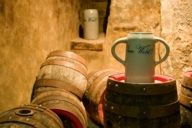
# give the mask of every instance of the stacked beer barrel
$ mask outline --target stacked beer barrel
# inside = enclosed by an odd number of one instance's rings
[[[181,104],[180,109],[181,107],[181,127],[184,128],[191,128],[192,126],[192,71],[188,71],[183,74],[183,77],[181,86],[181,90],[179,96],[179,100]]]
[[[124,74],[119,74],[110,76],[107,82],[107,86],[105,94],[104,103],[103,110],[104,108],[104,124],[105,128],[163,128],[180,128],[180,119],[179,104],[177,96],[176,82],[173,78],[166,76],[157,75],[154,77],[155,81],[154,83],[134,83],[124,82],[125,78]]]
[[[85,108],[82,101],[82,98],[87,87],[87,70],[86,61],[80,56],[72,52],[68,51],[57,50],[50,53],[47,57],[44,63],[42,64],[34,85],[33,92],[31,100],[33,104],[36,104],[44,106],[55,112],[60,118],[63,122],[64,127],[79,128],[86,128],[87,126],[87,117]]]

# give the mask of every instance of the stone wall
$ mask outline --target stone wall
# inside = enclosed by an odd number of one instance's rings
[[[169,41],[169,44],[171,48],[171,53],[167,62],[162,65],[163,73],[168,74],[170,74],[178,80],[179,84],[185,71],[191,70],[192,62],[192,57],[191,59],[192,51],[192,10],[191,5],[192,7],[192,1],[190,0],[168,0],[170,1],[165,0],[161,0],[161,11],[162,35],[165,39]]]
[[[58,49],[69,49],[69,44],[71,39],[78,36],[79,18],[78,12],[80,8],[79,0],[0,0],[0,58],[1,56],[0,63],[0,111],[4,110],[23,104],[29,103],[31,94],[32,87],[36,76],[40,66],[49,52]]]

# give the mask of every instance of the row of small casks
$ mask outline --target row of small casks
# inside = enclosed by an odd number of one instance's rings
[[[87,116],[86,111],[82,102],[82,98],[86,89],[87,83],[87,71],[86,62],[83,58],[76,54],[72,52],[68,51],[54,51],[49,54],[44,62],[41,66],[35,82],[34,84],[33,91],[31,98],[31,104],[12,109],[7,111],[0,115],[0,126],[5,127],[16,127],[16,126],[20,127],[49,128],[61,128],[65,127],[70,128],[87,128]],[[49,125],[55,122],[48,120],[52,118],[50,118],[47,116],[53,117],[57,122],[62,122],[62,125]],[[53,116],[50,112],[55,113]],[[19,125],[24,124],[26,125]]]
[[[2,123],[2,127],[8,127],[12,126],[25,127],[60,128],[66,127],[69,128],[87,128],[87,112],[89,117],[97,123],[103,125],[103,117],[102,104],[108,76],[119,73],[119,72],[113,69],[106,69],[98,71],[94,71],[88,74],[87,73],[86,61],[80,56],[72,52],[68,51],[52,51],[47,57],[45,61],[41,66],[34,85],[32,94],[31,99],[31,104],[15,108],[7,111],[0,115],[0,127]],[[54,122],[50,121],[52,117],[59,125],[55,126]],[[51,117],[49,118],[47,117],[47,113]],[[45,122],[49,122],[54,125],[52,125]],[[55,113],[52,116],[53,111]]]
[[[68,51],[52,51],[47,57],[46,61],[42,64],[33,88],[33,92],[31,100],[33,104],[38,104],[47,107],[53,111],[62,119],[64,126],[71,128],[87,128],[88,124],[87,118],[90,118],[98,124],[103,125],[103,114],[102,107],[104,92],[106,88],[108,76],[119,73],[119,72],[113,69],[105,69],[96,71],[92,71],[92,72],[88,74],[87,66],[87,62],[80,56],[72,52]]]
[[[175,80],[170,77],[166,76],[155,76],[156,83],[149,84],[139,83],[141,84],[129,83],[124,83],[124,74],[120,74],[116,71],[109,69],[96,72],[93,72],[88,75],[88,88],[85,94],[83,99],[86,107],[92,109],[87,109],[92,119],[102,124],[107,128],[114,128],[119,127],[124,128],[131,127],[129,128],[146,127],[144,128],[150,127],[154,128],[158,127],[169,128],[178,128],[179,124],[179,115],[178,102],[177,97],[176,84]],[[63,114],[63,105],[59,106],[53,106],[58,110],[52,109],[60,118],[58,119],[56,115],[50,115],[53,119],[58,121],[53,122],[46,119],[50,119],[43,114],[49,113],[41,106],[45,106],[50,109],[50,106],[47,106],[47,104],[43,104],[39,106],[29,106],[15,109],[10,112],[14,114],[9,114],[5,113],[3,119],[0,115],[0,124],[4,121],[5,128],[12,123],[16,126],[24,125],[28,127],[42,127],[57,128],[63,127],[60,122],[66,123],[66,118],[66,114]],[[58,95],[58,101],[52,101],[48,95],[45,95],[53,102],[52,105],[60,103],[60,95]],[[69,125],[64,127],[82,128],[79,125],[73,126],[68,122]],[[39,114],[34,110],[41,109]],[[15,122],[20,122],[19,124],[15,124]],[[54,123],[58,125],[53,127]],[[45,103],[48,101],[45,98]],[[8,114],[7,118],[4,117]],[[77,119],[78,115],[75,116]],[[103,97],[105,94],[105,98]],[[103,114],[105,115],[103,118]],[[52,125],[48,124],[51,123]]]

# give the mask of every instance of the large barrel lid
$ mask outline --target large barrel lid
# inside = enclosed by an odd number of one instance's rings
[[[111,76],[110,76],[107,83],[107,90],[110,90],[116,92],[128,94],[139,95],[157,95],[162,94],[169,93],[173,91],[177,92],[176,91],[176,80],[169,76],[161,75],[155,75],[154,78],[155,82],[153,83],[138,83],[128,82],[124,82],[125,80],[125,75],[123,74],[116,74]]]

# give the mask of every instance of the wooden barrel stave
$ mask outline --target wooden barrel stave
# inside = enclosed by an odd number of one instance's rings
[[[180,128],[178,122],[179,124],[178,120],[180,120],[180,116],[176,113],[165,117],[150,119],[145,118],[141,119],[138,119],[125,116],[121,116],[113,113],[105,113],[105,118],[107,118],[107,121],[105,123],[105,128]]]
[[[111,72],[117,73],[115,72],[120,73],[118,72],[114,69],[102,69],[104,70],[99,70],[90,72],[87,76],[88,80],[87,90],[88,88],[89,90],[89,88],[93,83],[97,78],[98,80],[98,76],[99,77],[103,76],[101,75],[106,76],[105,74]]]
[[[47,60],[58,59],[66,60],[69,61],[73,61],[73,62],[81,65],[85,67],[86,70],[87,68],[87,63],[85,59],[75,53],[70,51],[56,50],[57,51],[53,51],[50,53],[49,54],[47,57]]]
[[[103,99],[107,83],[107,80],[109,76],[115,74],[120,73],[114,69],[102,69],[104,70],[95,71],[88,74],[88,84],[89,84],[84,96],[83,102],[84,102],[86,109],[89,114],[90,118],[97,123],[103,125],[103,114],[102,109]]]
[[[52,63],[49,64],[51,65],[47,65],[45,64],[40,70],[37,77],[37,81],[42,80],[49,80],[62,81],[63,85],[63,87],[66,86],[70,87],[67,89],[72,88],[70,89],[72,92],[74,88],[74,93],[80,98],[82,98],[85,91],[87,87],[87,82],[86,73],[85,71],[81,71],[75,67],[74,66],[70,67],[71,68],[65,66],[59,65],[52,65]],[[65,63],[69,63],[70,62],[65,62],[63,61],[65,65]],[[80,93],[78,92],[81,91]]]
[[[41,93],[51,90],[53,90],[57,89],[69,91],[71,93],[78,96],[79,97],[81,97],[85,94],[78,88],[76,87],[78,86],[73,85],[70,83],[65,82],[57,80],[51,79],[39,79],[41,80],[36,80],[35,84],[34,85],[33,90],[32,99]]]

